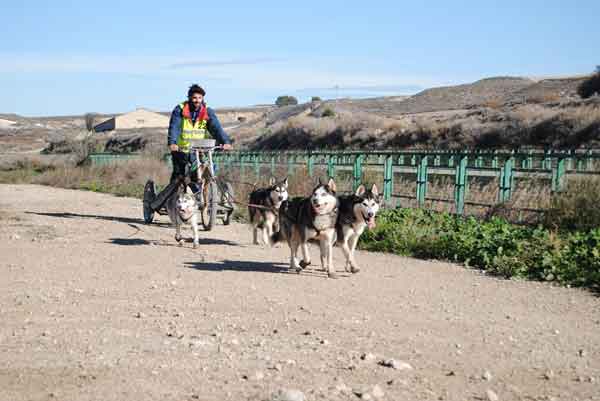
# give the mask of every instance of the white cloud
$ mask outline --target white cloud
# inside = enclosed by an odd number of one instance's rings
[[[136,74],[165,79],[174,79],[189,78],[205,82],[212,81],[231,88],[270,90],[302,90],[306,88],[331,88],[337,85],[343,88],[368,88],[370,92],[385,92],[384,88],[407,86],[422,88],[438,85],[442,82],[432,77],[394,73],[384,73],[370,72],[366,66],[363,72],[355,65],[350,66],[342,60],[284,60],[266,57],[247,58],[243,57],[216,55],[200,60],[195,60],[179,56],[160,55],[156,56],[122,55],[49,55],[24,54],[0,54],[0,73],[34,73],[50,75],[56,73],[99,73]]]

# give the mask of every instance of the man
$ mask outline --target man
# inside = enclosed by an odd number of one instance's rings
[[[195,162],[195,153],[189,153],[190,140],[195,139],[203,139],[214,138],[218,144],[222,144],[224,150],[229,150],[232,148],[230,139],[224,131],[213,109],[208,107],[204,102],[205,90],[201,87],[195,84],[188,89],[188,101],[182,103],[176,106],[171,115],[168,134],[168,145],[172,155],[173,171],[171,178],[171,183],[179,176],[185,175],[185,169],[187,164]],[[194,182],[198,177],[193,177]]]
[[[214,138],[218,144],[222,144],[224,150],[232,150],[231,141],[223,129],[213,109],[207,106],[204,101],[205,93],[204,89],[197,84],[193,84],[188,91],[188,100],[176,106],[171,115],[168,133],[168,146],[171,153],[173,170],[170,183],[155,199],[152,203],[152,208],[156,209],[162,205],[176,187],[176,179],[185,175],[187,165],[195,163],[195,153],[190,151],[190,141],[196,139],[205,139]],[[200,188],[195,184],[198,180],[197,172],[193,172],[191,179],[193,183],[191,187],[195,193]]]

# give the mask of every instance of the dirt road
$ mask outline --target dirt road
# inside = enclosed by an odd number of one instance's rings
[[[480,400],[600,400],[600,298],[583,290],[553,287],[538,283],[500,280],[452,265],[381,254],[359,253],[357,259],[364,269],[357,275],[330,280],[317,270],[298,275],[286,272],[287,248],[265,249],[250,244],[251,231],[238,223],[201,234],[201,249],[193,250],[188,242],[183,249],[174,245],[173,232],[164,218],[149,226],[142,224],[140,201],[93,193],[34,186],[0,185],[0,400],[271,400],[280,389],[299,389],[307,400]],[[378,364],[382,359],[396,359],[396,369]],[[341,268],[341,251],[336,248],[334,261]],[[317,249],[312,248],[313,260],[318,260]]]

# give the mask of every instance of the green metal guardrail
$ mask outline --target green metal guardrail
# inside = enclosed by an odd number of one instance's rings
[[[265,167],[274,175],[279,167],[287,166],[287,174],[292,175],[295,169],[300,167],[305,168],[310,176],[314,176],[316,167],[324,169],[328,176],[336,178],[341,171],[351,172],[353,191],[363,182],[364,171],[383,173],[383,197],[385,201],[404,196],[394,194],[394,179],[397,174],[414,174],[416,178],[416,200],[419,207],[424,207],[426,200],[434,200],[454,203],[455,213],[463,215],[466,204],[476,204],[465,200],[469,177],[483,177],[498,178],[499,184],[498,204],[511,200],[515,186],[515,178],[534,178],[547,179],[551,184],[552,192],[562,191],[566,174],[589,175],[600,175],[600,150],[589,150],[465,151],[443,151],[421,150],[399,151],[309,151],[304,152],[292,151],[239,151],[216,153],[214,159],[217,165],[228,169],[238,168],[243,177],[250,169],[257,177]],[[427,197],[428,178],[433,175],[454,176],[454,199],[432,199]],[[89,159],[93,165],[103,165],[138,158],[139,154],[99,154],[90,154]],[[170,161],[169,155],[165,155],[165,160]]]

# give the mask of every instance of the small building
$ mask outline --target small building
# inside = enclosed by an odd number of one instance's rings
[[[101,132],[117,130],[148,128],[168,128],[170,118],[163,114],[155,112],[142,108],[137,108],[135,111],[115,116],[94,126],[94,132]]]

